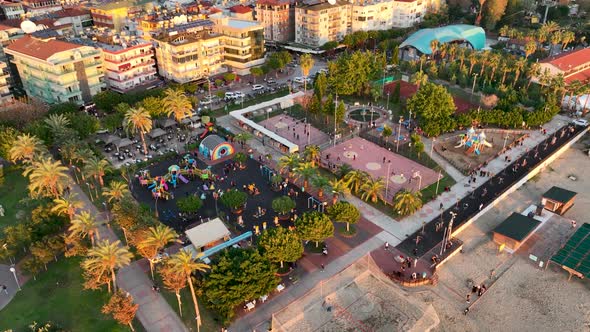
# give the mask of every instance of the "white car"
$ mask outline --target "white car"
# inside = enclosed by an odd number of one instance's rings
[[[234,92],[234,98],[236,99],[240,99],[245,97],[245,94],[243,92],[237,91],[238,92]]]
[[[304,78],[302,77],[295,77],[293,80],[293,82],[301,84],[305,83],[304,82]]]
[[[255,84],[252,86],[252,90],[254,91],[263,90],[264,88],[264,86],[260,84]]]
[[[225,100],[229,100],[237,98],[236,97],[234,92],[225,92]]]
[[[571,122],[576,125],[585,127],[588,126],[588,121],[584,119],[576,119]]]

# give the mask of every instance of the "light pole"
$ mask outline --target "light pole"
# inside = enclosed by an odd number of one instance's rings
[[[442,176],[440,169],[439,171],[437,181],[436,189],[435,194],[436,197],[438,194],[440,180]]]
[[[422,190],[421,189],[422,178],[421,174],[418,174],[417,176],[419,179],[419,186],[418,191]]]
[[[389,110],[389,102],[390,92],[388,92],[387,95],[387,104],[386,109]]]
[[[399,143],[401,135],[401,125],[403,121],[403,116],[400,116],[399,122],[399,126],[397,134],[397,138],[396,151],[397,153],[399,150]]]
[[[453,222],[455,217],[456,217],[457,213],[454,212],[450,212],[451,216],[451,221],[450,219],[449,224],[443,235],[443,238],[439,255],[442,256],[442,253],[446,251],[446,244],[449,240],[451,238]]]
[[[504,150],[507,142],[507,140],[509,137],[507,133],[504,139],[503,148],[502,150]]]
[[[474,77],[472,88],[470,99],[471,102],[474,93],[474,89],[475,87],[476,81],[478,74],[476,73],[475,72]]]
[[[434,145],[436,141],[436,140],[437,139],[433,138],[431,143],[430,156],[432,159]]]
[[[388,168],[386,176],[386,186],[385,195],[385,199],[387,199],[388,189],[390,173],[391,163],[388,163]]]
[[[22,290],[17,276],[16,274],[16,270],[14,266],[12,266],[11,268],[10,266],[10,271],[11,271],[14,277],[18,287],[19,292],[21,290]]]
[[[88,191],[91,201],[95,201],[94,200],[90,186],[90,185],[87,181],[86,183],[88,190]]]
[[[79,181],[76,171],[76,166],[72,165],[72,170],[73,172],[77,183],[79,183]]]
[[[106,213],[107,221],[110,228],[110,219],[108,211],[107,204],[106,202],[101,203],[103,204],[105,211],[105,215]]]
[[[336,146],[336,142],[337,126],[337,116],[338,100],[338,95],[336,92],[335,98],[335,102],[334,119],[334,146]]]

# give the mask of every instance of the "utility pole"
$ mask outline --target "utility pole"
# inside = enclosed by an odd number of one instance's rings
[[[403,116],[400,116],[399,122],[399,126],[397,136],[396,152],[400,151],[399,150],[399,143],[401,135],[401,125],[403,121]]]
[[[335,99],[335,103],[334,120],[334,146],[336,146],[336,142],[337,126],[337,117],[338,99],[338,94],[336,93]]]

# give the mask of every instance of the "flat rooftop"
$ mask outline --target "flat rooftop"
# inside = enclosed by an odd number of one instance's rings
[[[511,216],[510,216],[493,230],[493,232],[503,235],[512,239],[520,242],[527,238],[527,237],[541,222],[533,218],[530,218],[521,214],[513,212]]]
[[[258,27],[262,28],[262,26],[256,21],[252,21],[233,19],[229,19],[228,22],[228,26],[232,28],[241,29],[245,29],[249,28]]]

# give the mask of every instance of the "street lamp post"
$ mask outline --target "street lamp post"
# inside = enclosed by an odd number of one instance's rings
[[[436,141],[436,140],[437,139],[433,138],[431,143],[430,156],[432,159],[434,145]]]
[[[398,131],[397,133],[397,137],[396,152],[400,151],[399,150],[399,143],[401,135],[401,125],[403,121],[403,117],[401,116],[400,115]]]
[[[507,134],[504,139],[503,148],[502,150],[504,150],[507,142],[507,140],[509,137]]]
[[[107,216],[107,221],[109,224],[110,227],[110,219],[108,211],[107,203],[105,202],[101,203],[103,204],[105,210],[106,218]]]
[[[475,72],[474,77],[472,88],[470,99],[470,101],[472,100],[474,92],[476,81],[478,74],[476,73]]]
[[[422,190],[421,189],[422,177],[420,174],[417,175],[419,179],[419,186],[418,191]]]
[[[390,173],[391,163],[388,163],[388,168],[386,176],[386,184],[385,195],[385,199],[387,199],[388,189]]]
[[[16,274],[16,270],[14,266],[12,267],[10,267],[10,271],[11,271],[14,277],[17,284],[18,288],[19,291],[23,289],[21,289],[20,283]]]
[[[436,187],[435,196],[439,195],[438,194],[440,180],[442,176],[440,169],[438,175],[437,179],[437,183]]]
[[[387,95],[387,105],[386,109],[389,110],[389,102],[390,92],[388,92]]]
[[[94,200],[90,186],[90,185],[87,181],[86,183],[88,190],[88,191],[91,201],[95,201]]]
[[[336,92],[335,98],[335,102],[334,119],[334,146],[336,146],[336,142],[337,126],[337,116],[338,100],[338,95]]]

